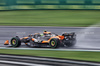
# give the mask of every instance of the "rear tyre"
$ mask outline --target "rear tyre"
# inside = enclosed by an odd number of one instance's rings
[[[76,43],[76,39],[69,40],[69,43],[66,44],[67,47],[73,47]]]
[[[14,47],[19,47],[21,44],[20,38],[18,37],[13,37],[11,40],[11,45]]]
[[[60,40],[56,38],[54,38],[50,40],[49,45],[51,48],[59,48],[60,46]]]

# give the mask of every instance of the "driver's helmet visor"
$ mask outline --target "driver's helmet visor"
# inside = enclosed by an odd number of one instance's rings
[[[51,35],[51,33],[42,33],[45,35]]]

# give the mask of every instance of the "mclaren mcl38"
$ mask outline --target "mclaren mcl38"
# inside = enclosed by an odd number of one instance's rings
[[[62,46],[67,47],[71,47],[75,45],[76,43],[76,36],[75,32],[70,33],[66,33],[66,32],[61,35],[58,35],[58,34],[46,31],[45,30],[42,34],[40,33],[36,33],[32,35],[33,34],[26,36],[28,37],[19,38],[19,36],[18,36],[11,38],[10,42],[9,44],[9,40],[6,40],[4,44],[5,45],[11,45],[13,47],[20,47],[21,45],[21,43],[23,43],[29,47],[46,47],[57,48]]]

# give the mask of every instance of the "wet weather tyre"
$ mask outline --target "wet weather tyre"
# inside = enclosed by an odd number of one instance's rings
[[[69,47],[73,47],[76,43],[76,39],[71,39],[73,40],[68,40],[70,41],[69,44],[66,45]]]
[[[21,44],[20,38],[18,37],[14,37],[11,39],[11,43],[12,47],[19,47]]]
[[[54,38],[50,40],[49,45],[51,48],[59,48],[60,46],[60,40],[56,38]]]

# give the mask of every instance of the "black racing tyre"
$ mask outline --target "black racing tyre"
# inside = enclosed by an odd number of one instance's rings
[[[73,47],[76,43],[76,39],[71,39],[73,40],[68,40],[70,41],[67,45],[67,47]]]
[[[13,37],[11,40],[11,45],[14,47],[19,47],[21,44],[20,38],[18,37]]]
[[[60,40],[57,38],[52,38],[49,43],[49,46],[52,48],[59,48],[60,46]]]

